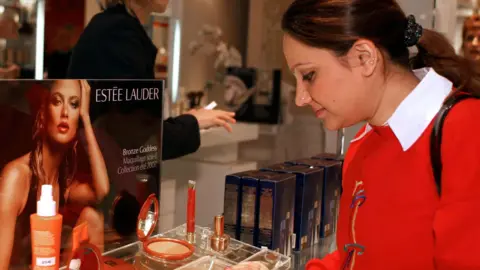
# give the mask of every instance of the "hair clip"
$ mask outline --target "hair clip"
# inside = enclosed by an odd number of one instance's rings
[[[410,47],[417,45],[423,33],[423,27],[419,24],[416,21],[414,15],[409,15],[407,18],[407,24],[404,36],[405,46]]]

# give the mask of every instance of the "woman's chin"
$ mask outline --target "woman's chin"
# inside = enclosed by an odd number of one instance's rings
[[[59,135],[51,137],[50,138],[49,142],[57,147],[68,147],[72,144],[73,140],[72,136],[62,135]]]
[[[331,120],[331,119],[326,118],[323,120],[323,124],[324,128],[325,128],[330,131],[337,131],[343,128],[342,124],[336,121]]]

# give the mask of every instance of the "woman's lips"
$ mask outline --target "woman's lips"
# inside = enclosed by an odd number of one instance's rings
[[[327,110],[326,112],[326,109],[322,108],[323,109],[319,109],[315,111],[315,114],[317,118],[324,118],[326,114]]]
[[[60,123],[57,127],[59,131],[59,132],[64,134],[68,132],[69,128],[69,125],[65,122]]]

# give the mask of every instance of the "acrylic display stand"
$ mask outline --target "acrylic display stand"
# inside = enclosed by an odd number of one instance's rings
[[[225,267],[232,266],[245,262],[262,262],[268,269],[275,270],[281,270],[292,269],[291,258],[265,248],[258,248],[244,243],[232,238],[228,248],[223,252],[216,252],[210,248],[210,238],[213,234],[213,229],[206,227],[202,227],[196,226],[195,244],[195,251],[193,255],[184,261],[185,264],[175,269],[215,269],[224,270]],[[103,255],[124,260],[129,263],[134,264],[136,259],[142,248],[142,243],[138,241],[117,249],[104,253]],[[151,237],[164,237],[185,240],[186,234],[186,228],[184,224],[178,227],[161,234]],[[158,266],[154,268],[150,268],[142,264],[143,269],[161,270]],[[212,261],[214,262],[212,268],[210,268]]]

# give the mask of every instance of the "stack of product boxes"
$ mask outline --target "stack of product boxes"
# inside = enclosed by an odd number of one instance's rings
[[[264,246],[289,256],[292,250],[299,251],[319,243],[320,238],[327,237],[335,231],[341,188],[341,177],[342,159],[330,154],[322,154],[311,158],[291,161],[266,167],[259,170],[238,173],[226,176],[224,209],[225,221],[225,232],[236,239],[260,247]]]
[[[273,172],[259,171],[249,171],[226,176],[224,211],[225,219],[225,232],[231,236],[244,242],[260,247],[264,246],[277,251],[283,254],[290,255],[292,245],[293,225],[294,221],[293,218],[295,202],[295,175],[289,174],[281,174]]]

